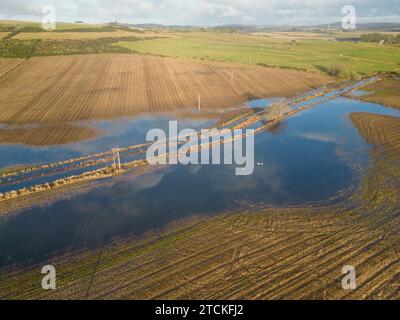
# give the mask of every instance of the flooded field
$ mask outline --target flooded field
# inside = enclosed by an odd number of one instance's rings
[[[126,1],[88,1],[84,4],[43,3],[34,1],[23,9],[19,2],[0,13],[0,300],[127,300],[148,319],[206,314],[205,318],[222,315],[250,317],[254,312],[245,300],[400,300],[400,33],[392,1],[344,5],[336,0],[315,6],[289,1],[268,6],[267,1],[249,5],[212,0],[180,3],[174,8],[173,1],[143,0],[135,8]],[[220,305],[221,300],[233,301],[228,305]]]
[[[212,214],[256,206],[277,206],[291,204],[303,204],[319,202],[335,202],[345,193],[351,191],[359,182],[361,172],[369,167],[370,159],[370,147],[349,120],[349,114],[353,112],[368,112],[387,115],[400,116],[400,112],[377,105],[339,97],[297,114],[280,124],[279,128],[256,135],[255,140],[255,173],[250,176],[235,176],[233,166],[214,165],[192,166],[169,166],[135,178],[126,175],[107,179],[104,185],[67,199],[60,199],[47,206],[25,209],[18,214],[2,218],[0,224],[0,265],[3,266],[18,262],[39,261],[57,252],[88,247],[94,248],[115,237],[130,235],[140,235],[148,231],[160,228],[172,221],[194,215]],[[100,151],[113,146],[142,142],[147,130],[152,127],[166,128],[168,119],[151,117],[113,122],[99,122],[99,127],[107,133],[103,137],[73,145],[51,147],[47,149],[21,146],[0,146],[0,152],[5,155],[2,164],[13,164],[11,159],[35,161],[34,154],[43,161],[43,154],[47,154],[49,161]],[[208,128],[213,120],[178,120],[180,128]],[[18,149],[20,156],[16,157]]]

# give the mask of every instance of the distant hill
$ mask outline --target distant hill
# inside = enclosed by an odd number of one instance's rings
[[[127,26],[144,29],[165,29],[188,30],[188,29],[195,30],[209,30],[225,32],[260,32],[283,31],[325,31],[328,27],[332,30],[341,30],[341,23],[337,22],[337,23],[318,25],[301,25],[297,26],[289,25],[254,25],[232,24],[202,27],[190,25],[174,25],[152,24],[151,23],[145,24],[123,24]],[[365,23],[357,24],[357,30],[368,31],[400,31],[400,23],[386,23],[383,22],[379,23]]]

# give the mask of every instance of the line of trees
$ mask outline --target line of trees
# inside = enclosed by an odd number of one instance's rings
[[[396,35],[392,34],[372,33],[370,34],[365,34],[361,36],[361,41],[366,42],[379,42],[384,41],[384,43],[395,44],[400,44],[400,34]]]

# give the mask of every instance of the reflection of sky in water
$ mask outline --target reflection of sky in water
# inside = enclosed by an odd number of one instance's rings
[[[168,130],[168,120],[176,120],[176,118],[164,116],[144,116],[131,119],[108,120],[96,121],[91,122],[91,126],[100,131],[100,136],[93,139],[59,146],[37,147],[22,145],[0,145],[0,167],[3,167],[20,164],[26,164],[54,162],[99,152],[105,151],[117,146],[121,147],[133,145],[144,142],[148,129],[157,128]],[[179,128],[191,128],[195,129],[202,128],[207,128],[214,122],[210,120],[195,120],[182,118],[178,120],[178,124]]]
[[[248,203],[255,204],[270,204],[301,203],[323,199],[350,185],[355,179],[350,168],[341,156],[344,155],[360,164],[369,165],[369,147],[347,117],[350,112],[362,111],[400,116],[400,111],[384,108],[378,105],[341,98],[337,98],[294,116],[288,120],[279,132],[258,134],[255,138],[255,162],[263,165],[256,165],[252,176],[238,176],[234,174],[235,166],[196,165],[188,166],[171,166],[134,179],[127,175],[113,178],[112,186],[103,186],[72,198],[59,200],[45,208],[36,208],[28,209],[18,215],[3,219],[0,225],[0,265],[31,258],[40,259],[53,252],[71,247],[96,246],[106,239],[127,234],[140,234],[150,229],[160,227],[173,220],[195,214],[205,214],[248,207]],[[146,125],[135,125],[135,130],[140,134],[144,132]],[[120,133],[124,135],[126,131],[122,127]]]
[[[373,92],[362,90],[355,90],[351,92],[350,95],[355,97],[359,97],[372,94]]]
[[[275,102],[277,102],[281,100],[281,98],[270,98],[268,99],[259,99],[253,100],[249,102],[248,101],[248,105],[252,108],[265,108],[269,106]]]

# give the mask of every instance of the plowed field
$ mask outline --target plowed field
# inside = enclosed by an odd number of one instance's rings
[[[53,124],[57,123],[93,119],[101,119],[133,115],[137,113],[171,110],[185,108],[197,108],[198,96],[201,95],[201,109],[230,106],[243,102],[250,96],[266,97],[277,96],[287,96],[319,86],[329,82],[328,78],[321,75],[299,71],[260,67],[212,63],[202,63],[136,55],[119,55],[105,54],[97,55],[44,57],[28,59],[0,80],[0,122],[8,124],[46,123]]]
[[[0,77],[6,72],[21,61],[21,59],[1,59],[0,57]]]

